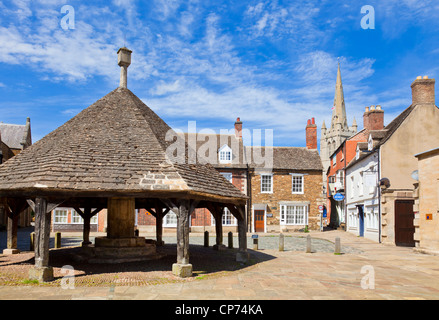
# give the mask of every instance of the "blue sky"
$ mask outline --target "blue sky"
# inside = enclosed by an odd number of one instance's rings
[[[339,1],[334,0],[296,1],[155,0],[145,1],[124,0],[102,1],[22,0],[0,2],[0,122],[24,124],[27,116],[31,118],[34,143],[118,86],[119,74],[116,52],[125,43],[133,52],[132,63],[128,70],[128,87],[172,127],[187,131],[188,121],[196,121],[198,130],[209,128],[214,130],[231,129],[236,118],[240,116],[245,129],[273,129],[275,146],[305,146],[305,127],[308,119],[315,117],[320,131],[321,122],[330,123],[336,78],[337,60],[341,63],[346,105],[349,125],[355,116],[360,130],[365,106],[381,104],[385,112],[385,123],[389,122],[412,102],[410,85],[418,75],[437,78],[439,55],[439,3],[433,0]],[[361,7],[371,5],[375,10],[375,29],[361,29]],[[74,8],[75,29],[64,30],[60,23],[64,15],[60,9],[67,4]]]

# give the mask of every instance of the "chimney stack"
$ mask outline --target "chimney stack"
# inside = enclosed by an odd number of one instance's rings
[[[239,117],[238,117],[235,123],[235,134],[236,138],[241,139],[242,139],[242,122],[241,122]]]
[[[306,148],[309,149],[317,149],[317,126],[315,123],[315,118],[314,118],[307,120],[306,133]]]
[[[363,125],[365,129],[369,131],[374,130],[380,130],[384,129],[384,111],[380,105],[375,106],[373,105],[371,106],[366,108],[365,112],[363,116]]]
[[[131,53],[133,52],[125,47],[119,49],[117,53],[118,55],[118,64],[121,68],[120,80],[120,84],[119,87],[123,88],[127,88],[127,69],[131,63]]]
[[[425,77],[418,76],[416,80],[411,84],[412,92],[412,105],[423,104],[435,104],[435,79],[429,79],[428,76],[423,76]]]

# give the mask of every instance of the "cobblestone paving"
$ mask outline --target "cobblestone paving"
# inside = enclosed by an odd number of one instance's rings
[[[51,250],[50,264],[54,267],[55,281],[43,284],[35,284],[23,282],[27,275],[28,269],[33,266],[33,253],[25,252],[11,256],[0,255],[0,299],[111,299],[208,300],[295,299],[337,299],[341,300],[364,299],[406,299],[439,299],[439,257],[414,252],[412,248],[397,247],[379,244],[342,231],[311,232],[313,249],[311,254],[304,252],[306,234],[288,234],[285,239],[285,252],[278,252],[278,236],[260,235],[259,250],[254,252],[251,236],[248,241],[250,264],[244,265],[235,262],[236,248],[217,251],[202,246],[203,235],[191,235],[190,259],[194,273],[192,278],[181,279],[171,275],[171,266],[176,260],[176,247],[173,235],[165,235],[166,246],[160,249],[167,253],[166,257],[151,262],[100,266],[75,264],[63,254],[72,248]],[[60,284],[62,266],[68,262],[75,267],[75,288],[70,290],[63,289]],[[335,237],[341,238],[343,255],[333,255]],[[71,245],[75,240],[79,243],[80,237],[64,238]],[[367,286],[373,281],[373,287],[363,288],[365,276]],[[214,244],[214,237],[210,237],[210,245]],[[227,245],[227,234],[223,242]]]

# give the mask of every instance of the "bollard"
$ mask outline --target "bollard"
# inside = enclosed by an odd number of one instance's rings
[[[311,245],[311,237],[309,234],[306,239],[306,253],[310,253],[312,252]]]
[[[233,248],[233,234],[234,233],[230,232],[228,234],[228,248],[231,249]]]
[[[206,231],[204,233],[204,247],[209,247],[209,233],[210,232]]]
[[[258,250],[258,238],[253,238],[253,250]]]
[[[335,249],[334,254],[339,255],[341,254],[341,247],[340,238],[338,237],[336,237],[335,242]]]
[[[30,251],[34,251],[35,237],[35,232],[31,232],[30,235]]]
[[[279,251],[284,251],[284,234],[280,233],[279,238]]]
[[[55,248],[61,248],[61,232],[56,232],[55,235]]]

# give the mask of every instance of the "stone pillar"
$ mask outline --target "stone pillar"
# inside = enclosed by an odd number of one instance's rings
[[[11,212],[7,214],[7,249],[3,250],[3,254],[16,254],[20,252],[17,248],[17,236],[18,224],[19,214],[17,213]]]
[[[44,282],[53,280],[53,268],[49,266],[49,251],[50,227],[51,211],[47,212],[47,201],[43,198],[36,198],[35,205],[35,266],[29,270],[29,278]]]
[[[135,198],[109,198],[108,201],[107,229],[107,238],[134,238],[135,211]]]
[[[182,200],[179,204],[177,215],[177,263],[173,264],[172,269],[173,274],[180,277],[188,277],[192,276],[192,266],[189,262],[189,200]]]

